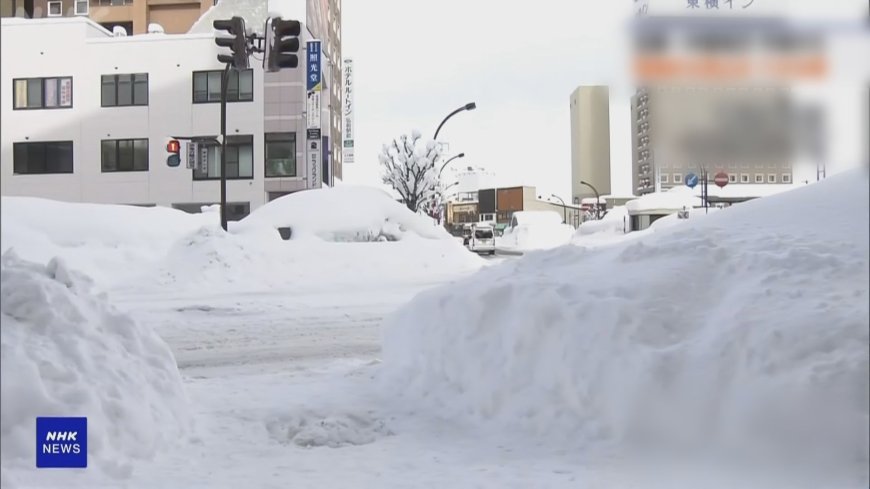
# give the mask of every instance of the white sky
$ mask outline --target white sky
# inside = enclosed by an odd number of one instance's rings
[[[444,126],[439,139],[450,143],[450,153],[466,152],[463,165],[483,166],[496,172],[498,185],[534,184],[542,194],[570,195],[570,140],[569,95],[577,85],[626,83],[619,73],[625,62],[617,47],[625,39],[624,22],[631,12],[632,0],[380,0],[343,0],[342,5],[343,56],[354,58],[356,163],[344,165],[345,182],[370,184],[380,182],[377,155],[381,145],[398,135],[417,129],[430,138],[443,117],[455,108],[474,100],[479,109],[457,115]],[[802,17],[825,15],[841,18],[867,18],[867,0],[753,0],[758,12],[787,12]],[[627,129],[612,128],[612,145],[625,149],[612,155],[613,177],[630,178],[630,137]],[[650,11],[686,9],[686,0],[650,0]],[[614,192],[631,187],[629,181],[614,182]],[[750,0],[734,0],[735,7]]]

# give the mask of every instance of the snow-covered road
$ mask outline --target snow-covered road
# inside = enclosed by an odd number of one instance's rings
[[[195,411],[195,435],[151,463],[137,467],[129,487],[220,487],[293,488],[403,487],[561,487],[575,483],[581,472],[571,454],[516,443],[512,437],[494,437],[491,444],[481,445],[478,438],[466,436],[469,429],[433,415],[419,417],[403,413],[373,388],[372,377],[379,363],[381,318],[433,283],[318,292],[276,291],[227,295],[179,295],[174,292],[147,293],[131,291],[111,295],[114,302],[140,320],[152,324],[174,351]]]
[[[734,473],[710,472],[697,463],[684,467],[661,468],[649,457],[648,465],[626,464],[618,459],[589,453],[578,446],[555,444],[516,433],[501,433],[442,417],[436,412],[407,412],[376,388],[373,377],[379,366],[381,319],[416,294],[436,284],[428,283],[311,292],[275,291],[227,295],[179,295],[169,291],[153,294],[119,293],[112,296],[119,307],[154,325],[175,352],[194,411],[196,423],[193,436],[151,462],[138,466],[126,487],[238,488],[463,487],[581,487],[586,488],[751,487],[745,479],[733,480]],[[757,487],[813,487],[812,480],[763,481]]]

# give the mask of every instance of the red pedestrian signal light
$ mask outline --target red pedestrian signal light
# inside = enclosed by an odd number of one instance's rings
[[[169,167],[176,167],[180,166],[180,154],[181,146],[179,141],[175,139],[169,138],[166,143],[166,162]]]

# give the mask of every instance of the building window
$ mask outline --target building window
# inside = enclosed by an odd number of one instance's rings
[[[296,134],[292,132],[288,133],[265,133],[265,177],[293,177],[297,176],[296,169]]]
[[[791,175],[789,174],[782,174],[781,177],[781,182],[784,183],[791,183]]]
[[[133,4],[133,0],[91,0],[95,5],[104,6],[116,6],[131,5]]]
[[[211,103],[220,102],[222,70],[193,72],[193,103]],[[253,101],[253,69],[245,70],[231,70],[228,75],[227,102]]]
[[[228,179],[253,179],[253,136],[228,136],[226,162]],[[212,144],[206,146],[208,154],[206,168],[197,167],[193,171],[193,180],[199,180],[220,179],[220,145]]]
[[[748,174],[741,174],[741,183],[750,183],[750,178]]]
[[[660,182],[663,183],[667,183],[669,182],[668,175],[666,174],[661,174],[660,177]]]
[[[39,109],[72,108],[72,77],[52,77],[50,78],[39,78],[17,79],[13,80],[14,100],[14,109]]]
[[[88,0],[75,0],[75,15],[80,15],[87,16],[89,12],[89,5]]]
[[[101,103],[102,107],[136,106],[144,106],[148,105],[148,100],[149,82],[147,73],[141,73],[137,74],[129,74],[103,75],[101,83]]]
[[[102,172],[112,172],[145,171],[149,170],[149,152],[148,139],[120,139],[116,140],[102,140],[101,145],[101,164]]]
[[[737,175],[733,174],[729,174],[728,177],[729,183],[736,183],[737,181]]]
[[[62,1],[48,1],[48,12],[47,17],[55,17],[62,16]]]
[[[682,174],[674,174],[673,177],[673,182],[676,183],[681,183],[682,181]]]
[[[768,174],[767,182],[770,183],[776,183],[776,175],[774,174]]]
[[[755,174],[755,183],[763,183],[764,181],[764,175],[762,174]]]
[[[52,142],[37,142],[13,143],[13,172],[20,175],[33,174],[50,174],[73,173],[73,141],[54,141]]]

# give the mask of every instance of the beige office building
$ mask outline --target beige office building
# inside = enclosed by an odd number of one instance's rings
[[[570,95],[571,141],[572,183],[572,197],[574,201],[594,196],[594,191],[580,182],[587,182],[596,188],[601,196],[611,194],[609,90],[608,86],[580,86]]]
[[[633,193],[640,195],[685,184],[685,176],[691,173],[700,176],[705,169],[710,182],[719,170],[727,173],[730,184],[793,184],[792,153],[793,144],[790,119],[795,112],[788,90],[778,86],[706,87],[669,86],[641,88],[633,97],[631,105],[632,133]]]

